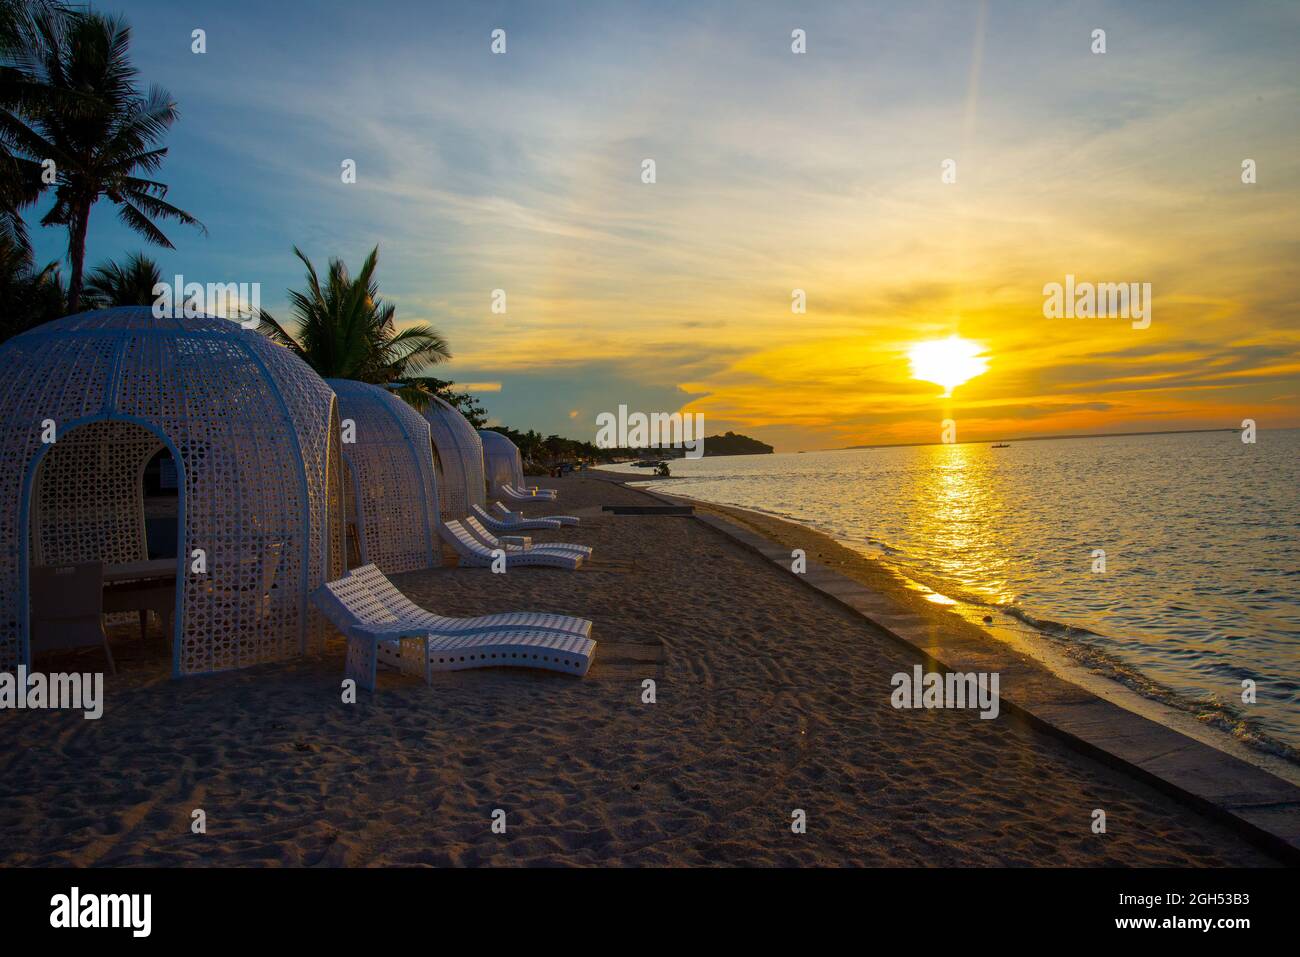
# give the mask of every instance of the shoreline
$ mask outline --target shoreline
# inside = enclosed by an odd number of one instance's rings
[[[789,547],[804,548],[808,558],[808,571],[797,577],[832,600],[848,606],[898,640],[911,645],[948,671],[999,671],[1003,676],[1003,703],[1079,748],[1148,780],[1167,793],[1226,822],[1293,862],[1300,861],[1300,789],[1290,768],[1283,764],[1281,774],[1271,772],[1254,749],[1241,758],[1220,746],[1203,725],[1187,725],[1188,733],[1124,705],[1125,701],[1139,706],[1148,701],[1135,693],[1126,699],[1111,687],[1102,696],[1043,666],[1045,661],[993,638],[988,631],[929,601],[915,589],[900,584],[901,575],[813,528],[744,508],[721,505],[640,487],[641,492],[664,502],[695,505],[699,519],[789,572]],[[829,558],[830,564],[814,563],[818,557]]]
[[[1259,743],[1238,735],[1228,725],[1236,717],[1184,696],[1104,652],[1087,645],[1064,643],[1048,627],[993,605],[941,590],[912,576],[910,571],[796,518],[749,507],[712,502],[671,491],[668,480],[611,472],[625,477],[630,487],[689,501],[697,507],[742,522],[756,532],[789,547],[803,547],[812,558],[811,542],[822,550],[824,563],[863,584],[907,605],[912,613],[929,615],[941,626],[973,629],[989,640],[1031,657],[1058,676],[1094,694],[1300,787],[1300,761],[1291,747],[1254,728],[1249,730]],[[985,614],[994,617],[992,623],[980,620]],[[1074,631],[1078,627],[1066,624],[1060,627]]]

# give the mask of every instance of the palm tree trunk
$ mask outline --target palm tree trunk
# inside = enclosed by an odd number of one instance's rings
[[[83,274],[85,251],[90,211],[90,204],[83,204],[76,211],[70,230],[69,257],[71,265],[71,270],[68,299],[68,310],[70,315],[78,313],[83,284]]]

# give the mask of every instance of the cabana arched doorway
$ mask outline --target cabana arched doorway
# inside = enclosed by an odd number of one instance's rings
[[[84,554],[105,565],[149,549],[148,519],[138,493],[141,468],[147,481],[160,448],[166,449],[176,471],[177,525],[172,618],[172,674],[178,676],[219,672],[320,651],[330,631],[308,598],[322,583],[343,574],[343,484],[338,412],[334,393],[324,381],[290,352],[236,323],[217,317],[158,317],[147,307],[124,307],[78,314],[33,328],[0,345],[0,508],[0,671],[31,664],[32,558]],[[91,517],[60,521],[92,501]],[[110,502],[102,488],[134,489]],[[84,492],[75,487],[87,474],[97,477]],[[85,616],[98,622],[99,609],[91,606]]]
[[[43,578],[55,571],[89,563],[100,565],[100,582],[85,584],[102,589],[103,610],[111,624],[137,623],[146,655],[172,654],[183,593],[176,588],[180,575],[177,539],[184,517],[177,459],[170,441],[153,426],[125,419],[92,418],[59,434],[53,430],[29,467],[24,490],[26,526],[22,531],[28,544],[27,581],[35,603],[49,592],[57,603],[66,598],[58,592],[82,587],[80,575],[50,578],[50,588],[42,587]],[[150,646],[150,617],[156,620],[162,648]],[[30,613],[38,620],[50,610],[34,606]]]

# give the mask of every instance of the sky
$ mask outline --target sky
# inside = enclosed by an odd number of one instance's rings
[[[260,282],[262,306],[286,321],[286,290],[304,285],[296,244],[321,268],[334,256],[356,268],[377,243],[380,288],[402,324],[427,321],[448,337],[455,359],[430,372],[472,387],[497,424],[594,440],[599,412],[703,412],[709,434],[734,429],[787,451],[938,439],[945,418],[963,439],[1155,429],[1300,426],[1300,4],[1142,3],[490,3],[119,0],[94,7],[127,16],[142,82],[164,85],[180,106],[161,178],[208,232],[167,224],[175,250],[149,249],[166,274],[201,282]],[[1047,318],[1043,287],[1070,274],[1079,282],[1151,283],[1151,325],[1141,330],[1122,318]],[[952,390],[912,377],[908,355],[916,343],[956,335],[973,344],[987,370]],[[87,266],[145,248],[102,201],[91,216]],[[42,263],[65,254],[61,230],[33,228]],[[207,53],[192,53],[192,30],[205,30]],[[492,30],[505,30],[506,53],[492,54]],[[806,31],[806,53],[792,53],[792,30]],[[1256,183],[1242,183],[1243,160],[1255,160]],[[495,289],[506,292],[506,314],[491,312]],[[345,159],[356,161],[356,182],[341,181]],[[1105,30],[1106,53],[1093,53],[1095,29]],[[643,160],[655,160],[655,183],[643,182]],[[806,312],[791,310],[796,289],[806,296]]]

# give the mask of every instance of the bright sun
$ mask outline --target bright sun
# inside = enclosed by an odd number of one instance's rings
[[[934,340],[917,343],[909,351],[913,378],[942,385],[946,390],[944,397],[951,396],[953,388],[985,372],[989,363],[982,355],[982,346],[954,335],[946,339]]]

